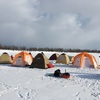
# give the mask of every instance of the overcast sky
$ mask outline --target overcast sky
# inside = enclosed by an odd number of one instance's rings
[[[100,0],[0,0],[0,43],[4,45],[26,46],[29,47],[47,47],[52,48],[50,47],[59,48],[66,48],[93,49],[100,49]]]

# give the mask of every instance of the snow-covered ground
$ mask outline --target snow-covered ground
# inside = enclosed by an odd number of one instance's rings
[[[53,63],[55,67],[50,69],[39,69],[35,68],[33,69],[21,67],[16,67],[12,66],[9,64],[0,64],[0,100],[100,100],[100,70],[95,69],[91,68],[76,68],[71,65],[57,64],[55,62],[51,62]],[[71,77],[68,79],[61,78],[57,78],[50,75],[57,69],[60,69],[62,73],[64,73],[66,68],[66,71],[70,73]],[[14,55],[20,51],[12,51],[8,50],[4,51],[5,50],[0,50],[0,55],[4,52],[8,52],[9,55]],[[55,52],[44,52],[47,57],[49,57]],[[96,58],[98,63],[99,63],[99,54],[95,53],[93,54]],[[69,55],[73,56],[77,54],[78,53],[66,53]],[[32,52],[33,58],[38,52],[37,50],[36,52]]]

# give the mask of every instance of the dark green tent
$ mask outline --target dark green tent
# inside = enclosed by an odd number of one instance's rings
[[[49,61],[47,57],[42,53],[38,53],[33,60],[32,64],[31,64],[30,68],[45,68],[43,69],[48,68],[47,64],[49,64]]]

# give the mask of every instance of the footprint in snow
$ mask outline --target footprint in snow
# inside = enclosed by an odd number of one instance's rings
[[[20,93],[19,96],[20,98],[24,98],[23,97]]]
[[[78,96],[80,93],[81,92],[77,92],[74,96]]]
[[[5,89],[8,89],[12,87],[8,85],[3,83],[0,83]]]
[[[36,95],[35,90],[31,89],[30,90],[24,93],[20,93],[22,92],[20,91],[17,93],[18,97],[19,97],[25,100],[32,100],[37,97],[37,93]]]
[[[77,97],[77,100],[81,100],[80,96],[78,99]]]

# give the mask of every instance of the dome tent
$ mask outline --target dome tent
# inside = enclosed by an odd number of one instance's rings
[[[73,66],[80,67],[90,67],[97,68],[98,66],[97,62],[94,56],[86,52],[83,52],[79,54],[74,57]]]
[[[12,62],[11,58],[7,52],[4,52],[0,57],[0,63],[5,64],[11,64]]]
[[[58,59],[57,57],[56,63],[69,64],[70,62],[69,56],[64,53],[61,53],[63,54],[59,55]]]
[[[38,53],[35,57],[30,67],[31,68],[40,68],[44,69],[49,68],[52,66],[53,68],[53,66],[49,61],[47,57],[46,57],[44,53]]]
[[[55,53],[51,55],[49,59],[50,60],[57,60],[57,59],[59,55],[60,54]]]
[[[12,65],[17,66],[26,66],[31,65],[33,59],[32,55],[31,55],[27,52],[25,51],[23,51],[15,55],[14,59],[12,63]]]

